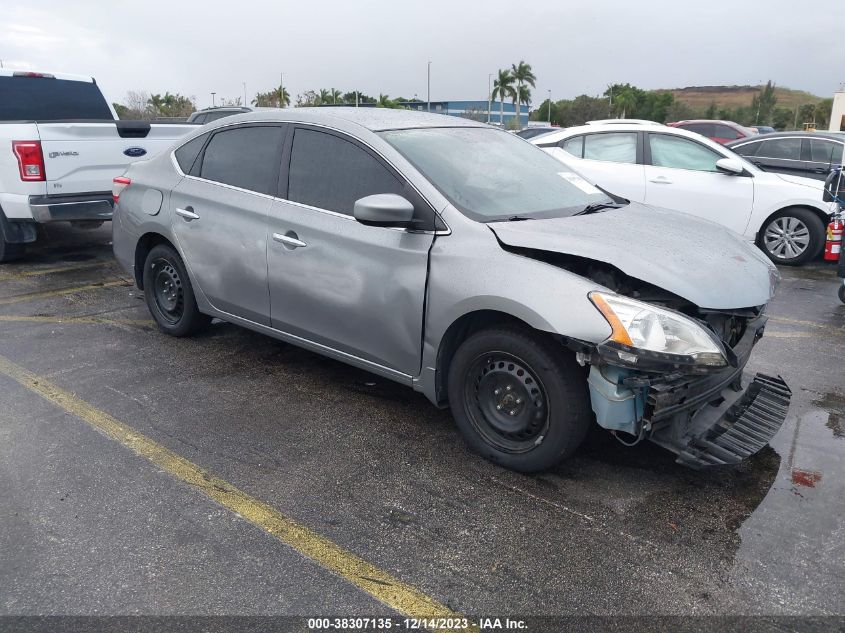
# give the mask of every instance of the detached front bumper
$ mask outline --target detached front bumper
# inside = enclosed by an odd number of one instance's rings
[[[66,221],[104,221],[112,219],[113,211],[113,201],[111,192],[97,192],[91,193],[56,196],[30,196],[29,203],[34,221],[44,223]]]
[[[791,391],[782,378],[757,374],[743,393],[720,394],[717,399],[694,413],[680,412],[671,416],[653,430],[650,440],[676,453],[678,463],[697,469],[708,466],[736,464],[761,450],[778,431],[786,418],[791,398]]]

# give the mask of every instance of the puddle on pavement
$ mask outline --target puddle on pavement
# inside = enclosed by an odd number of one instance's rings
[[[845,438],[845,395],[834,393],[826,393],[819,396],[813,403],[828,413],[828,420],[825,426],[832,431],[833,435],[838,438]]]

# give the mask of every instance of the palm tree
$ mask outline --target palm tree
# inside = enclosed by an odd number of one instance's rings
[[[509,70],[505,69],[499,69],[497,78],[493,84],[494,87],[491,96],[492,100],[500,99],[500,124],[503,124],[504,101],[506,97],[511,99],[516,95],[513,85],[514,79]]]
[[[632,110],[636,105],[636,96],[630,89],[626,88],[619,93],[616,98],[616,107],[621,111],[621,115],[619,118],[625,118],[628,111]]]
[[[318,95],[319,100],[317,105],[329,103],[332,98],[331,92],[326,89],[320,89],[319,96]]]
[[[281,107],[285,105],[290,105],[290,95],[286,88],[279,87],[264,93],[257,93],[255,97],[252,101],[252,104],[257,107],[280,107],[280,94],[283,98],[282,101],[283,105]]]
[[[523,86],[527,91],[527,101],[530,101],[530,91],[527,86],[535,87],[536,77],[533,72],[531,65],[522,60],[517,64],[512,64],[511,73],[517,85],[517,94],[521,96]],[[516,116],[517,126],[520,122],[520,105],[521,97],[516,100]]]
[[[339,103],[337,102],[342,100],[342,94],[340,90],[333,88],[330,91],[330,97],[333,104]]]

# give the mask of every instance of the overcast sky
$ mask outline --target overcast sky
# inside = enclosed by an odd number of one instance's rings
[[[794,0],[742,0],[687,3],[682,0],[592,0],[546,1],[486,0],[473,2],[430,0],[265,1],[239,0],[143,0],[139,2],[79,0],[5,0],[0,28],[0,57],[6,66],[94,75],[110,101],[123,101],[127,90],[168,91],[196,97],[199,107],[210,105],[212,91],[228,99],[244,95],[243,81],[250,96],[278,85],[280,72],[293,98],[304,90],[334,87],[347,91],[356,88],[368,94],[426,98],[426,66],[431,61],[431,100],[486,99],[488,74],[523,59],[532,64],[538,79],[533,101],[539,104],[551,89],[554,99],[601,93],[610,82],[630,82],[645,89],[721,84],[756,84],[769,78],[782,85],[830,97],[845,79],[845,1],[812,4],[807,12]]]

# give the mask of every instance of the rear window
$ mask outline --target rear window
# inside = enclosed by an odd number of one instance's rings
[[[203,134],[184,144],[175,151],[175,156],[180,168],[185,175],[190,173],[199,154],[209,134]]]
[[[14,121],[19,120],[52,121],[68,119],[79,120],[113,120],[113,115],[98,86],[92,82],[33,77],[18,77],[2,76],[0,80],[0,120]]]
[[[283,128],[276,126],[251,126],[230,128],[215,133],[206,148],[203,156],[200,174],[201,178],[264,194],[272,194],[276,192],[279,173],[279,159],[283,137]]]

